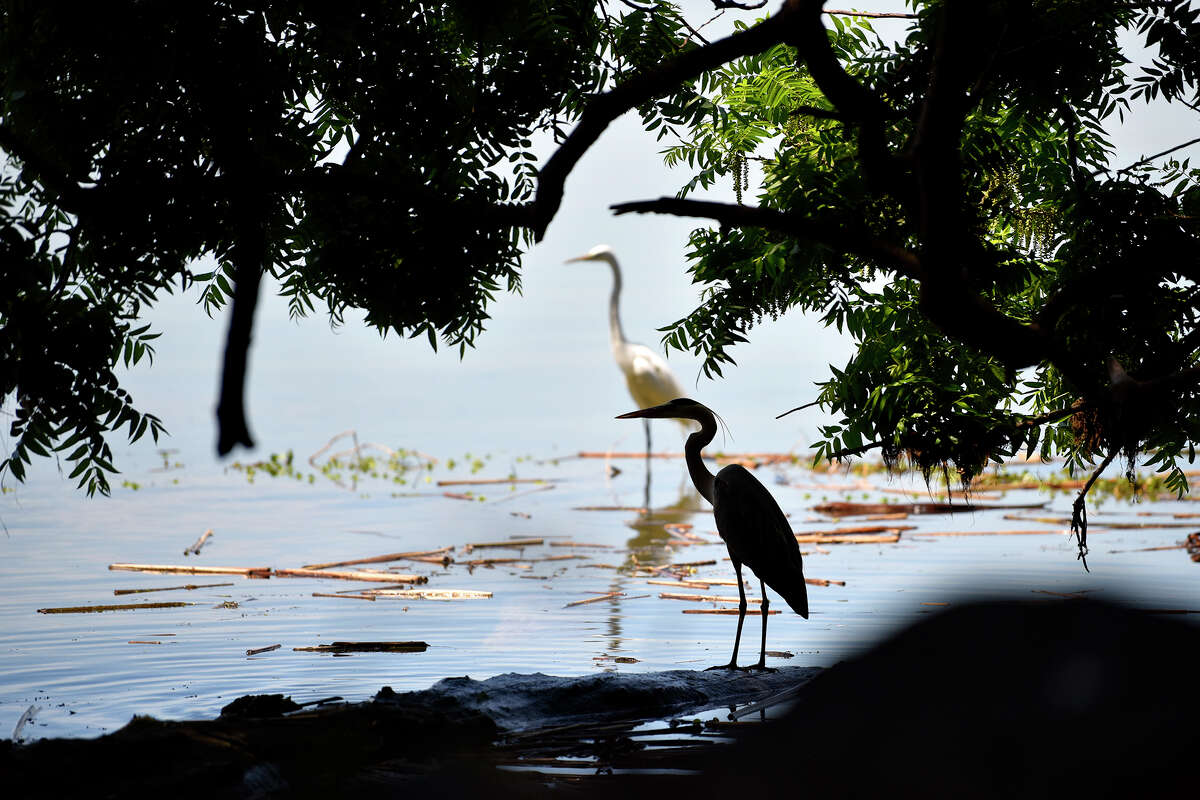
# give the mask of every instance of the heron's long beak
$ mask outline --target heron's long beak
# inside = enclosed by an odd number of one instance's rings
[[[665,404],[657,406],[625,413],[617,416],[616,419],[640,418],[674,418],[678,416],[677,411],[671,404]]]
[[[587,254],[570,258],[563,262],[564,264],[585,261],[592,260]]]

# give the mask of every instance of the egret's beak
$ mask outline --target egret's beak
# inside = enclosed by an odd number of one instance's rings
[[[593,260],[588,254],[582,255],[570,258],[563,262],[565,264],[584,261]]]
[[[619,415],[615,419],[641,418],[673,418],[677,417],[677,408],[668,403],[663,405],[638,410]]]

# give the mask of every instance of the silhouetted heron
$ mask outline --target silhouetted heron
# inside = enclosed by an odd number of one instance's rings
[[[669,418],[697,421],[702,428],[688,437],[685,446],[686,463],[693,482],[698,490],[712,505],[719,534],[725,542],[738,579],[739,615],[734,648],[730,663],[713,668],[737,669],[737,657],[747,604],[741,570],[743,564],[747,565],[760,580],[762,627],[762,638],[759,663],[748,668],[765,669],[765,649],[769,602],[765,587],[769,586],[781,596],[795,612],[807,619],[809,614],[802,558],[795,536],[786,517],[768,490],[744,466],[733,464],[724,467],[714,476],[703,463],[701,451],[715,436],[717,423],[714,413],[702,404],[688,398],[678,398],[664,404],[623,414],[616,418]]]

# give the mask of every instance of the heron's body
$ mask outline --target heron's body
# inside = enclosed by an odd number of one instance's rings
[[[649,347],[628,340],[624,333],[620,318],[619,307],[622,284],[622,274],[612,249],[606,245],[597,245],[585,255],[570,259],[568,263],[579,261],[604,261],[612,269],[613,283],[609,304],[610,344],[614,359],[625,379],[629,393],[639,408],[647,408],[665,403],[685,393],[664,358]],[[650,451],[649,422],[646,422],[647,455]]]
[[[776,591],[795,612],[807,619],[809,613],[801,553],[787,518],[767,489],[747,470],[739,465],[726,466],[715,475],[709,472],[700,455],[702,448],[714,438],[717,428],[715,416],[707,407],[686,398],[677,398],[667,403],[622,415],[617,418],[672,418],[700,422],[701,429],[688,437],[685,447],[686,460],[690,475],[699,492],[712,504],[719,535],[725,542],[737,576],[740,601],[738,625],[732,659],[726,668],[735,668],[747,604],[741,578],[742,564],[748,566],[760,580],[762,625],[762,638],[758,668],[765,668],[765,648],[769,601],[764,585]]]

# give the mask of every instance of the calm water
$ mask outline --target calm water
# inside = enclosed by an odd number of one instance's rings
[[[467,465],[438,468],[406,486],[369,478],[346,490],[319,477],[313,482],[184,468],[131,475],[141,489],[118,488],[110,500],[88,502],[60,484],[46,483],[6,496],[0,568],[0,718],[6,736],[30,704],[40,709],[22,736],[96,735],[119,728],[136,712],[177,719],[210,717],[242,693],[282,692],[301,702],[333,695],[363,700],[384,685],[415,690],[451,674],[482,678],[508,671],[577,675],[603,670],[634,671],[702,667],[727,660],[736,618],[681,612],[713,605],[660,599],[663,590],[735,596],[734,587],[683,591],[650,584],[612,568],[716,559],[696,576],[732,577],[720,544],[671,545],[665,523],[692,523],[696,534],[715,544],[711,515],[686,484],[681,461],[658,461],[651,477],[651,512],[574,510],[579,506],[641,506],[645,491],[643,462],[619,460],[620,474],[608,480],[604,460],[565,458],[554,464],[498,451],[477,454],[476,477],[518,476],[553,480],[553,490],[537,485],[464,487],[485,498],[468,501],[446,497],[437,479],[471,477]],[[898,544],[804,546],[808,576],[846,581],[846,586],[810,587],[811,620],[787,613],[770,618],[768,648],[794,654],[775,663],[829,665],[853,653],[896,626],[988,588],[1030,598],[1038,590],[1127,599],[1141,606],[1200,609],[1196,569],[1182,550],[1108,553],[1177,542],[1187,529],[1094,531],[1090,575],[1083,572],[1057,526],[1003,519],[1004,511],[912,518],[891,524],[917,524],[919,532],[1046,528],[1047,535],[917,537],[907,530]],[[312,597],[360,586],[342,581],[165,575],[108,571],[111,561],[282,567],[454,545],[456,559],[522,557],[529,562],[488,568],[397,562],[429,578],[428,587],[493,591],[491,599],[452,602]],[[822,499],[907,500],[899,494],[854,486],[857,476],[815,476],[799,468],[759,468],[798,530],[830,529],[807,509]],[[431,645],[425,653],[336,656],[291,650],[337,640],[423,640]],[[184,600],[194,606],[86,614],[38,614],[39,607]],[[1093,514],[1093,521],[1149,519],[1130,512],[1189,511],[1193,503],[1108,505]],[[466,543],[542,537],[544,546],[464,552]],[[113,590],[227,582],[233,586],[113,597]],[[208,527],[216,534],[198,557],[181,553]],[[759,619],[747,619],[743,662],[756,648]],[[625,597],[570,608],[567,603],[614,590]],[[1044,510],[1025,515],[1065,515],[1070,499],[1059,496]],[[1050,498],[1031,492],[1009,492],[1003,503]],[[895,490],[912,483],[876,477],[875,488]],[[281,649],[249,658],[244,651],[275,644]],[[583,556],[574,560],[538,560],[568,554]],[[572,542],[605,547],[550,546]]]

